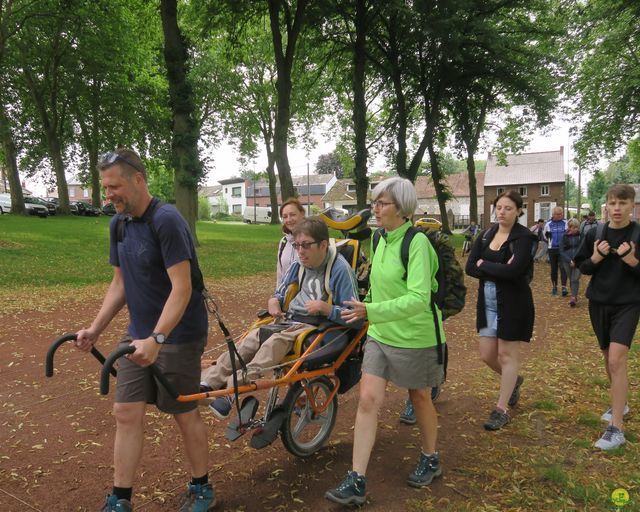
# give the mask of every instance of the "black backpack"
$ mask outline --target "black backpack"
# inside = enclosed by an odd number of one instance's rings
[[[438,292],[432,292],[431,301],[431,307],[433,315],[436,320],[435,324],[437,343],[438,363],[447,365],[448,354],[446,349],[443,357],[441,335],[435,307],[441,310],[443,320],[458,313],[465,307],[466,289],[463,270],[455,256],[455,251],[446,234],[431,229],[411,226],[405,233],[401,248],[401,259],[405,270],[403,280],[407,279],[410,245],[414,237],[419,233],[424,234],[434,248],[438,258],[438,269],[436,273],[436,279],[438,283]],[[380,228],[373,233],[373,252],[374,254],[382,234]]]
[[[601,241],[605,239],[609,225],[608,221],[605,223],[598,223],[596,230],[595,240],[599,240]],[[640,244],[640,224],[637,222],[632,222],[633,226],[631,232],[629,241],[633,241],[637,244]]]
[[[145,211],[142,217],[138,218],[120,214],[116,214],[117,219],[116,224],[116,238],[117,242],[123,242],[125,235],[125,223],[130,222],[145,222],[149,227],[156,244],[160,247],[160,239],[153,223],[153,217],[157,209],[165,203],[159,199],[154,197]],[[202,273],[198,263],[197,256],[194,251],[194,258],[190,263],[192,289],[199,292],[205,297],[206,289]]]

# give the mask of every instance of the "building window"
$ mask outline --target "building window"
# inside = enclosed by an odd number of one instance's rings
[[[518,190],[519,194],[523,197],[527,197],[527,188],[526,186],[522,186],[518,188]]]
[[[241,187],[239,186],[237,187],[233,187],[232,190],[232,197],[234,198],[238,198],[242,196]]]
[[[505,188],[503,187],[498,187],[497,190],[497,195],[503,194],[505,192]]]
[[[347,188],[348,192],[355,192],[356,190],[356,185],[354,184],[348,184]]]
[[[540,191],[541,196],[549,196],[550,194],[549,185],[542,185],[541,188],[541,193]]]
[[[551,217],[551,203],[549,202],[540,202],[539,205],[540,218],[546,220],[550,219]]]
[[[75,188],[73,187],[69,189],[69,196],[71,197],[75,197]]]
[[[234,204],[232,207],[232,213],[234,214],[238,214],[238,215],[242,214],[242,205],[238,204]]]
[[[84,198],[88,198],[89,196],[89,191],[87,189],[83,189],[83,196]]]

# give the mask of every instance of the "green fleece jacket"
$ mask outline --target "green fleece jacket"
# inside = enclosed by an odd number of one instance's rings
[[[412,224],[407,223],[381,237],[372,259],[372,267],[369,292],[365,300],[369,325],[368,334],[377,341],[392,346],[402,348],[424,348],[436,346],[435,324],[430,306],[431,292],[437,290],[436,274],[438,267],[438,259],[435,250],[425,236],[419,234],[414,237],[410,245],[407,281],[403,280],[404,269],[401,259],[401,248],[404,235]],[[438,321],[440,326],[441,340],[444,344],[445,338],[442,323],[441,313],[438,309]]]

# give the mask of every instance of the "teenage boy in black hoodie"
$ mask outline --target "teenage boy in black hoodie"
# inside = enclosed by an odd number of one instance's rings
[[[628,388],[627,362],[628,354],[640,315],[640,257],[638,253],[640,229],[630,218],[634,208],[635,192],[630,185],[614,185],[607,192],[606,206],[610,221],[602,228],[588,230],[574,261],[583,274],[592,276],[586,292],[589,303],[590,319],[604,357],[605,366],[611,387],[611,406],[601,417],[609,423],[603,435],[595,444],[597,448],[608,450],[617,448],[626,442],[622,428],[623,417],[630,411],[626,403]]]

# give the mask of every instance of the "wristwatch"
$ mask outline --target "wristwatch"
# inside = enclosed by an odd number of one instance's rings
[[[150,336],[155,340],[155,342],[161,345],[165,343],[166,339],[166,337],[165,335],[161,333],[157,333],[153,332]]]

